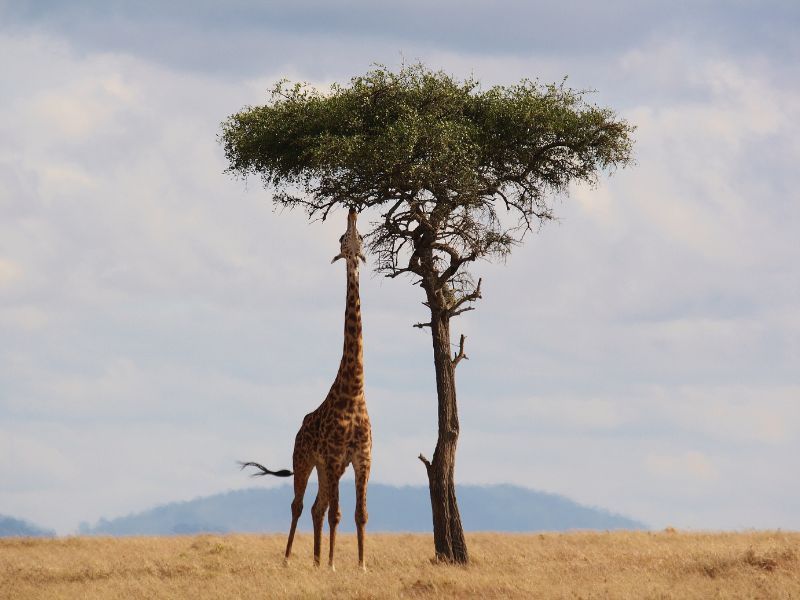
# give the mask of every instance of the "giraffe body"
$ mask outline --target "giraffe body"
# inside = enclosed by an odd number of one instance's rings
[[[345,317],[343,354],[337,375],[326,398],[317,409],[306,415],[296,436],[293,455],[294,499],[291,505],[292,519],[284,560],[288,565],[297,524],[303,509],[303,497],[312,470],[317,469],[318,493],[311,510],[314,529],[314,562],[320,564],[322,525],[327,511],[330,531],[329,566],[334,569],[334,553],[337,526],[341,518],[339,503],[339,481],[349,463],[354,466],[356,485],[356,502],[355,517],[358,541],[359,566],[364,570],[364,537],[367,520],[366,493],[370,470],[372,438],[364,391],[363,347],[359,286],[359,259],[364,260],[361,238],[356,230],[356,212],[350,209],[347,231],[340,239],[341,251],[332,262],[344,257],[347,265],[347,297]],[[255,463],[244,463],[260,468],[264,474],[276,474]]]

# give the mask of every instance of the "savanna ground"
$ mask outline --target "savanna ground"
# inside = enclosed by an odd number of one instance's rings
[[[432,536],[412,534],[376,534],[368,536],[368,573],[357,570],[355,538],[351,535],[337,536],[337,572],[312,567],[310,535],[298,535],[292,565],[284,567],[281,560],[285,539],[284,535],[208,535],[180,537],[21,539],[0,539],[0,598],[13,598],[335,598],[800,598],[800,533],[772,532],[726,533],[685,533],[668,530],[661,532],[633,532],[545,534],[468,534],[472,563],[468,568],[432,564]]]

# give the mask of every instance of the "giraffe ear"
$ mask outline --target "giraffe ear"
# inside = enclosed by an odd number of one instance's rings
[[[366,259],[363,253],[359,253],[358,256],[361,259],[362,263],[366,264]]]
[[[337,255],[332,259],[331,264],[335,263],[338,260],[345,257],[341,253]]]

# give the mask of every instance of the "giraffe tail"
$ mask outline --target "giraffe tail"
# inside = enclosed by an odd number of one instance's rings
[[[293,475],[293,472],[285,469],[277,471],[272,471],[260,464],[255,462],[239,462],[240,469],[244,469],[246,467],[253,467],[259,470],[261,472],[252,473],[251,477],[252,476],[258,476],[271,475],[279,477],[289,477]]]

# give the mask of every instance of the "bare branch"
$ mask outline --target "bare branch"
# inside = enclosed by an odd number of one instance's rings
[[[418,458],[425,466],[427,471],[430,472],[431,466],[431,464],[429,460],[421,453],[418,457]]]
[[[444,243],[435,242],[429,245],[433,250],[440,250],[449,254],[451,259],[451,263],[460,261],[464,260],[462,258],[452,246]]]
[[[440,285],[445,283],[453,277],[461,266],[467,262],[471,262],[477,259],[477,253],[473,251],[470,255],[463,257],[459,256],[455,259],[451,258],[451,262],[437,280]]]
[[[468,358],[464,352],[464,345],[466,337],[464,334],[461,334],[460,339],[458,352],[453,356],[452,363],[454,369],[462,359],[468,360]]]
[[[465,307],[465,308],[453,311],[450,312],[449,315],[451,318],[459,315],[465,312],[475,310],[475,307],[469,306],[471,307]]]
[[[417,323],[413,325],[413,327],[423,329],[421,328],[428,327],[432,327],[432,323],[428,322],[426,323]]]
[[[384,219],[384,225],[387,229],[393,233],[399,233],[399,228],[396,222],[393,221],[392,217],[397,209],[401,206],[404,200],[401,198],[383,215]]]
[[[386,277],[390,278],[394,278],[404,273],[413,273],[418,274],[411,268],[399,268],[401,269],[396,269],[386,275]]]
[[[449,313],[450,317],[456,316],[462,313],[470,310],[474,310],[474,307],[468,307],[461,309],[460,308],[463,304],[477,300],[482,298],[481,291],[482,278],[479,278],[478,283],[474,290],[470,293],[463,296],[451,307]]]

